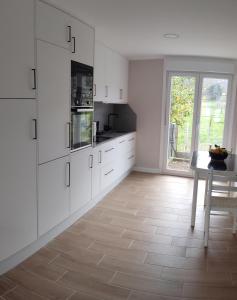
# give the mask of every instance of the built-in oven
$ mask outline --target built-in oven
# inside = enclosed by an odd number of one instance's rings
[[[79,63],[75,61],[71,61],[71,104],[72,108],[76,108],[93,107],[93,67],[83,64]]]
[[[93,131],[92,133],[93,115],[93,109],[77,109],[75,108],[71,110],[71,149],[74,150],[80,148],[88,147],[88,146],[92,145]]]

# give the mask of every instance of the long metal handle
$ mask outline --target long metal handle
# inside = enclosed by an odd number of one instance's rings
[[[115,170],[113,169],[112,168],[109,172],[105,173],[105,176],[109,175],[111,173]]]
[[[68,144],[67,148],[69,148],[70,150],[71,146],[71,123],[69,122],[67,122],[68,128]]]
[[[70,43],[71,43],[72,39],[72,27],[71,26],[67,26],[68,30],[68,38],[67,42]]]
[[[120,144],[125,142],[127,140],[123,140],[119,142]]]
[[[102,151],[100,149],[99,154],[99,162],[101,165],[102,161]]]
[[[96,92],[97,92],[96,88],[96,84],[94,84],[94,96],[96,96]]]
[[[38,136],[37,123],[37,119],[32,119],[34,123],[34,135],[33,139],[36,140],[37,140]]]
[[[129,160],[135,157],[135,155],[131,155],[133,156],[128,157]]]
[[[90,155],[90,163],[89,168],[91,168],[92,170],[93,166],[93,155]]]
[[[106,153],[111,151],[115,149],[113,147],[104,151],[106,152]]]
[[[120,89],[120,100],[123,99],[123,89]]]
[[[128,140],[129,142],[135,140],[135,138],[132,138]]]
[[[72,53],[76,53],[76,38],[74,37],[72,37],[73,44],[73,48]]]
[[[68,178],[66,185],[68,187],[72,186],[71,185],[71,166],[70,162],[68,162],[66,163],[67,169],[67,175],[68,173],[67,180]]]
[[[33,85],[32,89],[35,90],[36,90],[36,69],[34,68],[32,68],[33,74]]]
[[[106,85],[105,88],[105,96],[107,99],[108,95],[108,85]]]

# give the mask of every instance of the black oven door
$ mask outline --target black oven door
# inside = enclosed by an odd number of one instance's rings
[[[92,135],[93,115],[93,109],[80,109],[71,112],[72,131],[71,129],[71,146],[72,150],[85,147],[92,145]]]
[[[89,107],[93,107],[93,68],[90,66],[85,65],[74,61],[71,61],[71,104],[72,108],[76,107],[78,108]]]

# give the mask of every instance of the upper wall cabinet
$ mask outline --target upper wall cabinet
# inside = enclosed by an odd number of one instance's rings
[[[70,16],[60,10],[55,8],[40,1],[37,1],[36,8],[36,38],[70,50],[71,36],[71,29],[69,26],[70,20]]]
[[[100,102],[111,103],[127,103],[128,69],[128,60],[96,40],[95,45],[95,54],[94,77],[94,101]]]
[[[35,98],[35,76],[34,39],[34,1],[30,0],[23,0],[19,1],[13,0],[0,0],[0,38],[1,42],[0,51],[0,98]]]
[[[94,29],[87,25],[74,18],[71,18],[70,22],[71,38],[71,53],[72,51],[71,59],[87,65],[93,66],[94,64]]]

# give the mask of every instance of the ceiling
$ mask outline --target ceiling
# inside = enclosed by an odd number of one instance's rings
[[[165,55],[178,55],[201,56],[231,58],[237,59],[237,0],[49,0],[58,6],[78,17],[82,20],[96,28],[96,35],[97,39],[102,40],[105,44],[131,59],[153,58]],[[162,36],[166,33],[176,33],[181,36],[177,39],[166,39]]]

